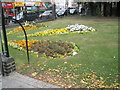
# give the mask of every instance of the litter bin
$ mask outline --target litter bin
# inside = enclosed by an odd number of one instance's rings
[[[16,70],[15,62],[13,58],[4,56],[5,55],[1,55],[2,61],[2,75],[5,76],[9,76],[10,73]]]

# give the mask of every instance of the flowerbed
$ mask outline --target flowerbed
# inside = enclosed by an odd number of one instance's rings
[[[64,34],[70,32],[68,31],[70,30],[66,29],[62,28],[64,29],[56,29],[48,31],[37,32],[33,34],[29,34],[27,35],[28,37],[35,36],[39,36],[52,35]]]
[[[94,28],[85,26],[86,25],[80,25],[77,24],[73,25],[68,25],[66,28],[60,29],[49,30],[47,31],[37,32],[33,34],[28,34],[29,37],[34,36],[40,36],[53,35],[63,34],[76,33],[82,33],[95,32],[96,30]],[[19,36],[22,37],[24,36]]]
[[[73,43],[64,42],[60,41],[53,41],[55,42],[51,41],[47,41],[35,40],[29,40],[28,43],[29,52],[36,54],[38,57],[42,57],[53,58],[63,58],[69,56],[76,55],[79,50],[77,46]],[[26,45],[25,40],[21,40],[23,41],[10,41],[8,42],[10,46],[11,46],[20,50],[21,50],[25,51],[26,47]]]
[[[33,23],[26,22],[23,26],[25,30],[28,30],[26,31],[30,30],[34,30],[46,27],[48,26],[46,26],[42,24],[41,24],[38,26]],[[18,28],[14,30],[7,33],[7,35],[13,34],[23,30],[22,27],[18,27]]]
[[[75,31],[83,33],[84,32],[92,32],[97,31],[92,27],[88,27],[84,25],[74,24],[76,25],[69,25],[65,28],[68,29],[69,29],[70,32],[74,32]]]

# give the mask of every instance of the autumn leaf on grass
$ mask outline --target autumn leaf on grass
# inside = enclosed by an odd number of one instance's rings
[[[100,80],[103,80],[103,77],[100,77]]]
[[[82,84],[86,84],[88,83],[82,80],[80,81]]]
[[[23,66],[27,67],[31,67],[30,66],[29,64],[23,64]]]
[[[67,64],[67,62],[64,62],[64,64]]]
[[[34,77],[39,73],[35,72],[31,74],[33,77]]]
[[[71,88],[72,86],[73,85],[68,85],[67,89],[68,88]]]

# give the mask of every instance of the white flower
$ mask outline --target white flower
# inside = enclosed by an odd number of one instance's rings
[[[95,29],[91,27],[87,27],[87,26],[81,24],[81,25],[76,24],[74,25],[69,25],[65,28],[68,29],[72,32],[75,31],[81,31],[86,32],[91,31],[95,31]]]
[[[84,32],[86,29],[83,29]]]
[[[73,55],[79,54],[77,52],[73,52]]]
[[[92,29],[92,31],[95,31],[95,29]]]

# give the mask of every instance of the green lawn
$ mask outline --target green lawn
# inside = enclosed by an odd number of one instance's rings
[[[34,78],[42,80],[46,82],[50,82],[50,83],[64,87],[115,87],[117,82],[118,72],[118,23],[117,18],[112,18],[84,17],[74,17],[70,16],[70,17],[59,18],[59,19],[52,21],[42,23],[48,26],[48,27],[43,29],[30,31],[26,32],[29,33],[27,34],[37,32],[41,30],[42,31],[49,29],[63,28],[71,24],[83,24],[90,27],[97,29],[97,32],[95,32],[84,34],[74,34],[60,35],[46,36],[42,37],[42,36],[35,37],[31,37],[27,38],[30,40],[32,39],[43,40],[47,40],[56,41],[60,40],[64,41],[73,42],[78,46],[80,50],[78,54],[74,56],[63,58],[65,59],[56,59],[38,58],[31,55],[30,56],[30,65],[27,65],[27,63],[26,52],[23,52],[18,50],[11,47],[9,47],[10,53],[11,56],[15,59],[17,68],[17,72],[27,75]],[[21,37],[16,36],[23,35],[23,31],[12,35],[8,35],[8,40],[22,40],[25,38]],[[7,31],[8,32],[14,28],[8,28]]]

